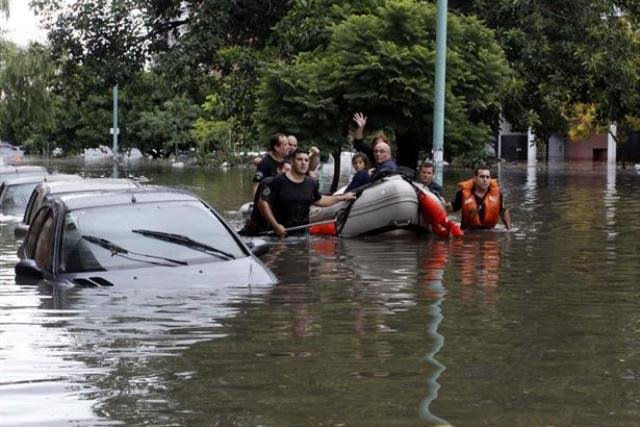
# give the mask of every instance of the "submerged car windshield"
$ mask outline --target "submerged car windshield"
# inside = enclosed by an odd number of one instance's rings
[[[165,259],[181,263],[193,264],[209,262],[218,262],[247,256],[241,247],[221,221],[205,206],[197,200],[147,203],[135,203],[123,206],[98,207],[72,211],[66,214],[63,232],[61,267],[62,272],[76,272],[133,268],[141,267],[150,264],[140,257],[114,256],[123,253],[120,248],[125,248],[128,253],[142,255],[147,258]],[[192,244],[175,244],[175,239],[163,238],[149,238],[148,233],[135,232],[132,230],[162,230],[161,235],[181,236],[183,242],[195,242]],[[113,247],[105,251],[106,245],[98,242],[107,242]],[[82,236],[91,236],[88,240]]]
[[[16,185],[11,185],[5,188],[6,195],[4,197],[4,201],[2,207],[2,213],[6,215],[22,216],[26,205],[34,188],[39,183],[34,182],[32,183],[27,183]]]

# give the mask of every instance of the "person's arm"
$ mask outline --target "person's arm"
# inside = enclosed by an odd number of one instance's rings
[[[510,212],[508,208],[504,210],[501,215],[502,220],[507,230],[510,230],[512,225],[511,220]]]
[[[510,230],[512,225],[511,220],[510,212],[506,205],[504,201],[504,198],[501,192],[500,197],[500,214],[502,221],[504,224],[507,230]]]
[[[271,227],[277,237],[283,238],[286,234],[286,230],[284,226],[277,222],[270,205],[266,200],[260,198],[258,202],[258,207],[262,216]]]
[[[445,207],[448,212],[453,212],[457,211],[461,209],[462,201],[462,191],[457,191],[454,200],[451,202],[446,203]]]
[[[263,179],[267,177],[265,173],[266,164],[263,162],[265,162],[264,157],[257,165],[256,173],[255,174],[253,179],[252,196],[255,197],[256,192],[260,183]]]
[[[364,137],[364,129],[368,118],[359,112],[354,114],[353,119],[356,123],[358,127],[355,131],[353,137],[353,146],[355,150],[364,153],[371,161],[373,158],[373,154],[372,149],[365,144],[363,139]]]
[[[308,176],[316,180],[319,178],[317,170],[320,164],[320,151],[316,146],[312,146],[309,151],[310,151],[309,162]]]
[[[344,194],[338,195],[324,195],[319,199],[312,204],[319,207],[327,207],[335,204],[341,201],[352,200],[356,199],[355,193],[349,192]]]
[[[361,113],[362,112],[358,112],[354,114],[353,119],[356,123],[358,127],[357,128],[354,134],[354,140],[363,140],[364,136],[364,129],[366,125],[367,119],[368,118]]]

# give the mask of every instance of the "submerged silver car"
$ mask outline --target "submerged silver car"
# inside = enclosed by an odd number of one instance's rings
[[[49,175],[48,171],[44,167],[38,166],[0,166],[0,184],[6,180],[17,176],[38,175],[42,176]]]
[[[14,232],[17,238],[22,238],[26,233],[32,220],[42,203],[51,198],[65,194],[86,193],[102,193],[128,190],[141,187],[136,181],[127,179],[103,178],[88,178],[75,181],[45,181],[38,184],[33,190],[25,208],[23,218],[21,223],[17,225]]]
[[[176,190],[155,188],[147,189],[142,188],[122,193],[66,195],[46,201],[37,212],[18,254],[21,260],[15,267],[17,281],[42,279],[57,286],[70,287],[116,287],[120,286],[149,287],[203,286],[207,287],[270,285],[277,283],[276,277],[257,257],[268,250],[268,244],[262,240],[256,240],[247,246],[215,210],[194,195]]]
[[[24,154],[20,148],[12,145],[6,142],[0,141],[0,166],[6,164],[13,165],[21,163],[24,159]]]
[[[9,217],[13,217],[18,220],[24,215],[24,211],[30,196],[34,188],[41,182],[46,181],[50,182],[59,181],[65,181],[80,180],[83,178],[78,175],[58,174],[46,175],[19,175],[4,181],[0,185],[0,213],[4,216]]]

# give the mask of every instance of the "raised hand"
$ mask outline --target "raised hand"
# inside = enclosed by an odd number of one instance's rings
[[[353,119],[354,121],[358,126],[354,134],[354,139],[358,139],[359,140],[363,139],[364,133],[364,129],[366,125],[367,119],[368,118],[361,113],[362,112],[358,112],[354,114]]]
[[[363,129],[366,125],[367,119],[368,118],[361,113],[362,112],[358,112],[354,114],[353,119],[356,123],[359,126],[357,127]]]

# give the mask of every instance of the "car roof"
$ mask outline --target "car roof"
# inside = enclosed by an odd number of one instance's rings
[[[182,201],[201,201],[198,197],[188,192],[172,188],[156,186],[146,186],[133,189],[130,191],[122,191],[110,193],[80,193],[64,194],[55,198],[63,203],[68,210],[73,210],[89,208],[106,206],[127,205],[133,203],[148,203],[159,202]]]
[[[41,166],[2,166],[0,169],[0,176],[8,175],[9,174],[13,175],[17,174],[38,173],[48,174],[47,170]]]
[[[38,189],[43,188],[47,188],[50,195],[75,192],[92,191],[115,191],[125,189],[140,187],[140,184],[132,180],[122,178],[118,179],[110,178],[88,178],[80,180],[45,182],[38,184]]]
[[[5,186],[10,186],[24,184],[35,183],[44,181],[48,182],[59,181],[81,180],[83,178],[78,175],[59,174],[47,175],[36,175],[26,174],[24,175],[19,175],[11,177],[4,181]]]

